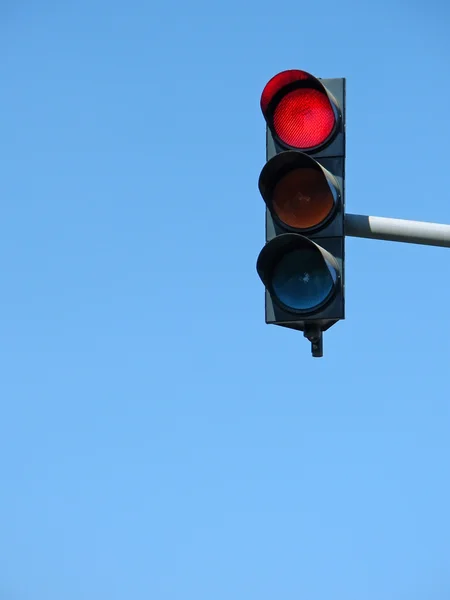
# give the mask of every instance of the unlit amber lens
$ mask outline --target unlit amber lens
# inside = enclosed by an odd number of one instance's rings
[[[298,229],[308,229],[320,225],[330,214],[334,206],[334,200],[333,195],[324,175],[321,171],[309,168],[299,168],[291,171],[280,180],[275,187],[272,200],[273,208],[278,218],[288,226]]]

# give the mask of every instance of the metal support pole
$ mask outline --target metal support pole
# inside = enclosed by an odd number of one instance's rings
[[[450,247],[450,225],[407,220],[360,215],[345,214],[345,236],[418,244],[433,246]]]

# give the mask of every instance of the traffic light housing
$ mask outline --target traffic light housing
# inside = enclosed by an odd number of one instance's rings
[[[266,322],[302,331],[311,342],[313,356],[322,356],[322,333],[338,321],[345,318],[345,237],[344,226],[345,204],[345,79],[318,79],[304,71],[290,70],[278,74],[267,83],[261,97],[261,107],[266,123],[267,144],[265,165],[259,177],[259,189],[266,206],[266,243],[257,260],[257,271],[266,289]]]

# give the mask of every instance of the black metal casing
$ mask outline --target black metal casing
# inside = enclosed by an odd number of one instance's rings
[[[319,79],[320,83],[324,86],[338,112],[338,124],[334,135],[328,144],[317,151],[303,152],[312,158],[335,177],[339,191],[339,197],[336,211],[332,219],[320,230],[302,235],[314,242],[334,256],[339,268],[338,280],[335,293],[327,304],[318,308],[314,313],[300,314],[284,308],[271,296],[270,291],[266,289],[265,313],[266,323],[279,325],[297,330],[304,331],[306,325],[314,324],[319,326],[323,332],[338,321],[345,318],[345,233],[344,226],[345,204],[345,78],[337,79]],[[276,237],[289,231],[277,222],[266,207],[266,243]],[[293,149],[282,145],[275,139],[267,125],[266,161],[268,161],[278,154]]]

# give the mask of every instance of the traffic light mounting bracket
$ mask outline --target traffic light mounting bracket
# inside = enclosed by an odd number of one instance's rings
[[[304,331],[304,337],[308,339],[311,343],[311,352],[313,357],[322,358],[323,356],[323,332],[319,325],[314,323],[306,324]]]

